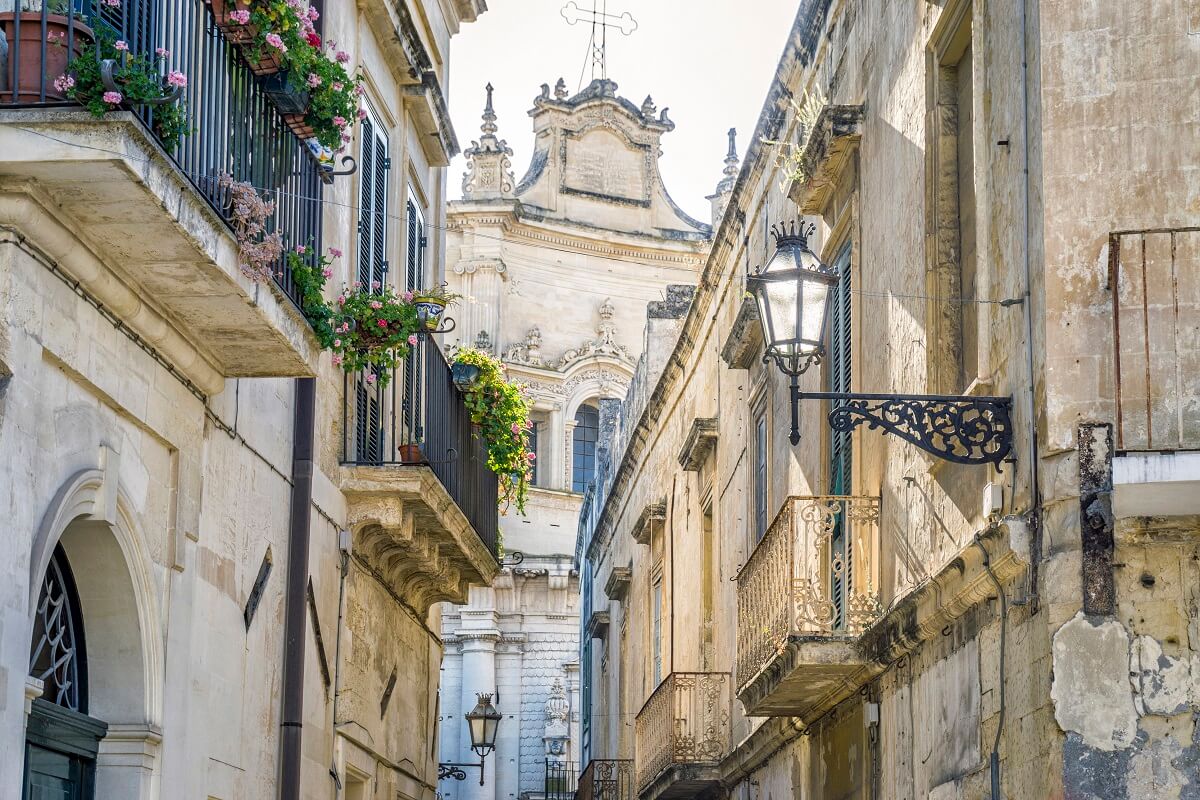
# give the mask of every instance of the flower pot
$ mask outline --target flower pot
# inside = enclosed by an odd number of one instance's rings
[[[0,96],[0,103],[14,102],[13,89],[17,91],[16,103],[36,103],[46,101],[66,101],[66,96],[54,88],[54,79],[65,73],[70,59],[82,53],[94,43],[93,30],[78,19],[72,20],[63,15],[47,14],[45,18],[45,40],[43,40],[42,11],[0,13],[0,30],[8,43],[8,66],[6,72],[6,85]],[[49,40],[62,41],[62,45],[54,44]],[[18,19],[20,26],[19,38],[17,32]]]
[[[480,368],[474,365],[460,362],[455,362],[451,367],[451,375],[453,384],[461,391],[466,392],[473,388],[477,382],[480,374]]]
[[[397,447],[399,460],[405,464],[419,464],[425,461],[420,445],[416,444],[404,444]]]
[[[417,312],[418,319],[426,331],[437,331],[440,325],[442,315],[445,309],[446,302],[438,297],[424,296],[417,296],[412,299]]]
[[[242,24],[233,20],[230,15],[234,11],[249,10],[251,4],[246,0],[205,0],[213,15],[215,24],[227,41],[238,47],[249,68],[255,75],[262,76],[272,75],[281,71],[283,65],[279,53],[267,46],[262,47],[259,52],[255,54],[253,45],[258,33],[257,27],[251,24]]]
[[[306,122],[306,113],[280,114],[283,121],[294,135],[302,140],[314,137],[315,133],[314,129]]]

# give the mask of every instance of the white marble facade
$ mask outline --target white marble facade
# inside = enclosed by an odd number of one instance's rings
[[[473,761],[463,714],[474,704],[476,692],[496,692],[496,706],[503,714],[496,753],[487,759],[485,782],[444,780],[438,788],[447,800],[535,798],[544,794],[547,758],[579,769],[579,582],[573,553],[582,491],[591,480],[601,399],[623,397],[636,371],[648,311],[693,283],[709,247],[711,225],[690,218],[671,201],[659,174],[660,137],[675,125],[648,97],[640,106],[618,96],[613,81],[597,81],[570,98],[560,80],[555,90],[546,85],[533,103],[534,152],[526,174],[519,182],[511,173],[511,150],[498,136],[489,85],[480,138],[469,148],[462,200],[448,204],[447,273],[451,288],[464,296],[456,310],[459,344],[477,346],[504,358],[510,376],[529,386],[537,433],[537,474],[524,517],[510,511],[501,521],[507,565],[490,588],[472,590],[469,606],[444,607],[441,713],[441,760]]]

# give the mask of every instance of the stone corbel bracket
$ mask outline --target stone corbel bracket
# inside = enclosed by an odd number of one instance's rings
[[[639,515],[631,531],[632,538],[639,544],[646,545],[650,543],[654,524],[665,522],[666,518],[666,502],[665,500],[648,504]]]
[[[628,592],[632,577],[632,567],[612,567],[604,588],[605,594],[609,599],[620,602],[624,600]]]
[[[716,417],[705,417],[694,419],[678,457],[681,468],[685,471],[699,471],[708,456],[715,448],[718,436],[718,425]]]
[[[366,562],[396,594],[422,615],[436,602],[466,603],[470,585],[489,586],[501,567],[431,470],[426,467],[345,467],[341,489],[346,497],[349,529],[354,533],[354,552]]]
[[[821,214],[839,179],[861,139],[864,114],[863,105],[827,105],[822,110],[814,123],[799,157],[799,176],[792,181],[788,189],[789,198],[795,202],[801,214],[808,215]]]
[[[759,357],[763,345],[762,330],[759,321],[758,309],[752,297],[745,296],[722,347],[721,358],[731,369],[749,369]]]

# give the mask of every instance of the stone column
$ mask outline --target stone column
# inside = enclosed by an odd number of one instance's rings
[[[461,708],[464,714],[470,711],[477,703],[477,694],[482,693],[494,694],[496,687],[496,646],[501,633],[493,626],[485,629],[460,630],[458,634],[461,644],[462,675]],[[486,758],[484,772],[484,785],[480,787],[478,768],[467,770],[467,779],[458,786],[457,797],[461,800],[497,800],[500,796],[497,791],[496,770],[496,752]],[[478,757],[470,748],[469,735],[464,733],[462,746],[455,760],[461,763],[478,763]],[[468,725],[464,719],[453,724]],[[504,711],[500,703],[497,710]]]
[[[521,771],[521,712],[520,701],[524,694],[523,681],[523,659],[525,635],[521,633],[504,633],[497,647],[497,690],[500,696],[496,704],[498,709],[504,716],[499,727],[495,757],[496,761],[496,789],[495,796],[501,800],[507,800],[518,797]]]

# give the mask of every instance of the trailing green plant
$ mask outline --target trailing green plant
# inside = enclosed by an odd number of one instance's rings
[[[827,102],[826,97],[818,88],[811,93],[805,91],[800,100],[788,99],[793,112],[797,134],[797,142],[792,142],[762,138],[762,144],[778,148],[775,157],[775,166],[784,176],[781,182],[785,190],[790,183],[804,184],[811,179],[810,166],[804,159],[804,152],[816,122]]]
[[[362,94],[361,77],[346,69],[351,57],[330,42],[324,42],[314,28],[320,13],[302,0],[254,0],[248,7],[230,12],[228,16],[231,23],[245,26],[252,33],[252,43],[248,46],[250,58],[259,62],[265,55],[275,58],[283,67],[288,85],[307,92],[308,102],[305,120],[322,146],[337,150],[350,141],[349,131],[354,120],[366,115],[358,106]]]
[[[170,52],[160,47],[153,59],[131,52],[128,44],[109,31],[101,29],[97,32],[96,46],[87,48],[68,62],[67,71],[53,80],[56,89],[85,107],[97,118],[119,108],[158,103],[153,110],[152,125],[155,133],[166,146],[173,147],[181,137],[191,133],[183,101],[160,103],[176,89],[187,87],[187,78],[181,71],[165,69]],[[102,79],[102,65],[105,60],[113,61],[112,79],[117,89],[106,88]],[[66,47],[64,37],[51,37],[50,45]]]
[[[523,515],[535,456],[529,447],[530,417],[530,405],[522,385],[506,380],[502,362],[486,352],[474,348],[458,347],[451,352],[452,362],[478,367],[478,378],[463,394],[472,422],[478,426],[488,452],[488,467],[497,474],[499,485],[499,501],[503,510],[514,504],[517,512]]]

